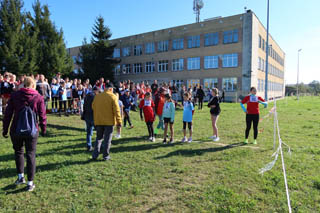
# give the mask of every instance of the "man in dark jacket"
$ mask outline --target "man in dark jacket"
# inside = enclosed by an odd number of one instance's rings
[[[196,97],[198,98],[198,105],[199,103],[198,108],[198,109],[202,109],[203,105],[203,100],[205,96],[205,92],[203,90],[201,84],[199,89],[197,89]]]
[[[93,114],[92,105],[95,95],[99,93],[99,89],[98,87],[94,87],[92,92],[86,95],[85,99],[84,100],[84,110],[82,115],[82,119],[85,120],[86,124],[87,136],[86,135],[87,149],[89,151],[93,151],[92,144],[92,138],[94,126],[94,121]]]
[[[45,107],[44,100],[40,94],[35,90],[36,84],[33,78],[27,77],[24,81],[25,88],[23,88],[16,92],[12,94],[7,106],[3,122],[3,136],[7,139],[8,130],[11,122],[10,135],[15,153],[15,158],[16,166],[18,174],[18,178],[15,183],[17,185],[25,183],[24,174],[24,143],[26,148],[27,164],[27,170],[28,178],[27,191],[32,191],[35,187],[33,181],[36,169],[35,154],[38,135],[29,137],[25,136],[18,136],[15,134],[19,117],[19,112],[23,109],[26,104],[29,104],[32,109],[38,116],[41,129],[41,134],[45,136],[46,130],[46,112]],[[37,124],[36,124],[38,129],[38,122]]]

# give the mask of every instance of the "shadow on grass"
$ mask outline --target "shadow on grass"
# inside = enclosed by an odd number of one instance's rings
[[[66,126],[54,124],[47,124],[47,128],[53,128],[59,130],[70,130],[74,131],[85,132],[85,129],[83,128],[79,128],[70,126]]]
[[[55,170],[68,166],[77,165],[84,165],[93,162],[91,159],[87,159],[89,160],[79,161],[67,161],[55,163],[41,165],[36,167],[37,173],[40,172]],[[0,179],[4,178],[8,178],[13,177],[17,175],[16,170],[15,168],[8,168],[6,169],[1,169],[0,171],[1,177]],[[1,189],[3,190],[8,190],[12,189],[10,186],[12,187],[13,184],[11,184],[3,188]]]
[[[220,147],[215,147],[204,149],[196,149],[190,150],[192,149],[184,149],[178,150],[171,152],[164,156],[157,157],[154,159],[162,159],[171,157],[175,156],[179,156],[190,157],[202,155],[205,153],[212,152],[217,152],[222,151],[233,148],[244,146],[244,143],[240,142],[241,143],[235,143]]]

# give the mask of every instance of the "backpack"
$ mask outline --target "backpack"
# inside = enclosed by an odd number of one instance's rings
[[[18,115],[18,119],[15,133],[17,137],[18,136],[31,137],[36,137],[38,133],[37,124],[37,116],[36,114],[31,107],[33,105],[36,98],[36,97],[30,102],[32,103],[27,103],[20,111]]]

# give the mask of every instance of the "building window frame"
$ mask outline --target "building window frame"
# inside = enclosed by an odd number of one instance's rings
[[[224,31],[223,34],[223,44],[236,43],[239,41],[239,30],[237,29],[233,29],[235,30]]]
[[[222,66],[223,68],[238,67],[238,53],[232,53],[230,54],[224,54],[223,57]]]
[[[204,69],[212,69],[219,68],[219,56],[213,55],[211,56],[204,56]]]
[[[204,40],[204,46],[214,46],[219,44],[219,33],[207,33],[206,35],[205,33]]]
[[[162,40],[164,41],[159,41],[158,44],[158,49],[157,47],[158,52],[167,52],[169,49],[169,41],[167,40]]]
[[[193,36],[188,36],[188,48],[196,48],[200,47],[200,35],[197,35]]]
[[[158,63],[158,72],[167,72],[168,70],[169,61],[167,60],[160,60]]]
[[[155,71],[155,63],[153,62],[146,62],[145,65],[145,72],[147,73],[151,73]]]
[[[232,92],[237,91],[238,86],[237,79],[236,77],[232,77],[228,78],[223,78],[222,81],[223,89],[227,92]]]
[[[186,59],[188,60],[187,63],[187,69],[190,70],[200,70],[200,57],[193,57]]]
[[[184,59],[182,58],[178,59],[173,59],[172,62],[172,71],[180,71],[184,70]]]

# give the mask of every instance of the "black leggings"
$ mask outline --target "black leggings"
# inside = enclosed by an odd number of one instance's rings
[[[59,103],[59,112],[63,111],[62,110],[62,105],[64,108],[64,112],[66,113],[67,112],[66,107],[66,102],[68,101],[64,101],[60,100]]]
[[[198,108],[201,109],[202,109],[203,105],[203,98],[198,98],[198,104],[199,104]]]
[[[251,127],[251,123],[253,122],[254,135],[254,139],[257,139],[258,133],[259,114],[247,114],[246,117],[246,125],[245,138],[248,139],[249,134]]]
[[[154,137],[154,131],[153,126],[153,122],[146,122],[147,127],[148,129],[149,137]]]
[[[52,109],[57,109],[58,107],[58,97],[52,97]]]
[[[132,126],[131,119],[130,121],[130,116],[129,112],[124,111],[124,125],[125,127],[128,120],[129,125]]]

